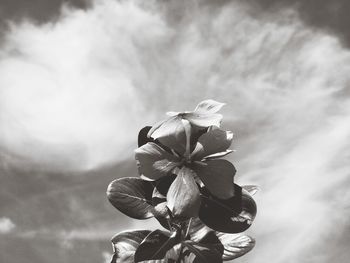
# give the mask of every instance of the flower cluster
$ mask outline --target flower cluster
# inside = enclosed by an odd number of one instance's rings
[[[253,186],[240,186],[234,183],[234,178],[236,170],[233,164],[222,158],[233,151],[229,149],[233,138],[233,132],[222,130],[220,126],[223,116],[218,113],[225,104],[210,100],[205,100],[198,104],[194,111],[178,112],[168,112],[169,117],[151,127],[147,126],[140,131],[138,139],[139,148],[134,151],[140,177],[128,177],[115,180],[109,186],[107,190],[107,196],[112,205],[128,216],[139,219],[155,217],[167,231],[140,231],[124,232],[113,237],[112,241],[115,252],[111,262],[139,262],[149,260],[156,262],[220,262],[241,256],[251,250],[255,243],[254,239],[242,233],[252,224],[256,214],[256,205],[252,197],[257,188]]]

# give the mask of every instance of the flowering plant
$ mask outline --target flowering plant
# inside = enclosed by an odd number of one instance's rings
[[[107,196],[111,204],[127,216],[138,219],[156,218],[166,230],[156,230],[152,232],[147,230],[128,231],[117,234],[112,239],[114,254],[111,263],[155,262],[192,263],[218,263],[239,257],[250,251],[255,246],[255,240],[241,232],[249,228],[256,216],[257,208],[252,196],[258,188],[252,185],[240,186],[234,183],[235,167],[228,161],[221,158],[233,151],[229,149],[232,142],[233,136],[232,132],[220,129],[222,115],[218,113],[224,104],[211,100],[205,100],[198,104],[194,111],[178,112],[168,112],[168,118],[152,126],[145,127],[139,132],[138,141],[138,148],[134,151],[140,177],[126,177],[112,181],[107,190]]]

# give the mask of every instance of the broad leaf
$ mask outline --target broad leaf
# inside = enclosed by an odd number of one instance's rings
[[[148,218],[153,217],[153,206],[151,205],[152,199],[153,186],[151,182],[145,181],[139,178],[131,177],[122,178],[112,181],[108,187],[107,192],[107,196],[110,203],[120,211],[130,217],[137,219],[144,219]]]
[[[152,204],[154,208],[153,213],[155,217],[163,227],[169,230],[170,230],[169,219],[170,221],[170,214],[171,214],[167,206],[166,197],[162,194],[159,191],[156,187],[155,187],[152,194]]]
[[[171,175],[162,178],[158,180],[154,183],[155,185],[155,187],[158,191],[160,195],[164,196],[165,199],[167,194],[167,193],[171,185],[175,179],[177,175],[175,174],[169,174]]]
[[[149,142],[153,142],[153,139],[148,137],[147,136],[148,133],[151,128],[151,126],[147,126],[143,128],[139,131],[138,138],[138,147],[140,147]]]
[[[223,246],[224,248],[222,259],[225,261],[234,259],[242,256],[250,251],[254,248],[255,244],[255,240],[249,236],[240,233],[240,234],[217,233],[218,238]]]
[[[254,201],[249,194],[245,192],[237,185],[235,185],[235,196],[229,199],[224,200],[216,198],[210,195],[210,193],[203,191],[206,189],[202,189],[202,204],[199,213],[199,217],[204,224],[213,229],[217,231],[228,233],[239,233],[244,231],[249,228],[256,215],[256,205]]]
[[[200,205],[200,197],[199,190],[194,178],[195,174],[190,168],[182,167],[173,183],[171,185],[167,194],[167,203],[168,207],[172,213],[175,218],[188,218],[197,216]]]
[[[214,245],[208,244],[204,244],[198,243],[188,240],[189,241],[182,242],[183,248],[181,255],[180,255],[182,263],[222,263],[222,252],[221,254]]]
[[[197,217],[198,218],[191,218],[191,220],[187,221],[187,225],[185,226],[187,229],[188,225],[189,224],[190,224],[189,229],[189,236],[192,241],[198,242],[204,238],[209,232],[214,231],[208,227]]]
[[[239,257],[247,253],[252,250],[255,244],[255,240],[249,236],[242,233],[236,234],[230,234],[219,232],[215,232],[206,226],[198,219],[193,219],[191,225],[191,230],[190,232],[191,240],[203,244],[209,244],[213,246],[218,253],[222,254],[222,260],[231,260]]]
[[[193,168],[211,194],[218,198],[227,199],[233,197],[235,193],[234,192],[235,187],[233,181],[234,181],[234,177],[236,170],[232,163],[226,160],[220,159],[215,160],[209,160],[205,162],[205,165],[193,164]]]
[[[164,259],[168,250],[169,250],[175,245],[180,242],[178,236],[175,232],[171,235],[167,232],[159,230],[155,230],[148,235],[140,244],[136,250],[134,258],[135,262],[139,262],[147,260],[151,260]]]
[[[151,233],[151,231],[143,230],[139,230],[137,231],[128,231],[122,232],[114,236],[111,240],[113,246],[114,252],[113,258],[111,263],[134,263],[134,255],[139,245],[144,239],[145,237]]]

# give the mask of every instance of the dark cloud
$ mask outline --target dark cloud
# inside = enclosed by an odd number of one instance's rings
[[[249,0],[248,2],[252,7],[256,7],[260,11],[275,12],[281,9],[289,8],[293,8],[297,10],[302,20],[307,24],[317,29],[325,30],[333,34],[338,36],[345,46],[350,47],[350,29],[349,31],[350,18],[349,14],[350,8],[350,2],[346,0],[320,1],[318,0]]]
[[[350,1],[344,0],[323,1],[315,0],[230,0],[224,0],[212,1],[208,0],[198,1],[168,0],[170,1],[159,1],[158,5],[165,11],[168,22],[176,24],[187,23],[189,21],[185,18],[192,18],[196,16],[196,11],[207,12],[214,18],[217,14],[219,12],[234,2],[238,2],[249,7],[252,16],[256,17],[264,14],[273,15],[287,8],[291,8],[297,11],[300,17],[305,24],[312,27],[316,30],[322,30],[337,36],[345,46],[350,47],[350,28],[349,30],[350,18],[349,14],[350,8]]]
[[[43,0],[33,0],[29,1],[23,0],[2,0],[0,4],[0,12],[1,22],[3,23],[8,20],[20,20],[26,18],[33,20],[37,22],[45,22],[54,18],[58,16],[61,8],[63,4],[76,8],[86,8],[90,5],[90,0],[49,0],[51,1]]]
[[[33,0],[29,1],[25,0],[1,0],[0,5],[0,40],[3,38],[8,28],[9,22],[19,22],[25,20],[29,20],[35,23],[44,23],[50,21],[54,21],[58,19],[60,15],[61,9],[64,4],[72,8],[85,9],[89,7],[92,1],[90,0]]]
[[[2,182],[0,186],[0,208],[2,216],[6,216],[16,224],[16,228],[4,237],[5,233],[0,239],[0,262],[14,263],[23,261],[24,256],[27,263],[86,262],[84,255],[88,255],[92,262],[103,262],[102,251],[110,251],[109,237],[122,230],[121,227],[127,227],[132,221],[112,207],[107,200],[105,193],[107,186],[113,179],[137,172],[133,161],[101,168],[82,173],[77,172],[73,173],[53,171],[48,170],[44,167],[26,163],[22,160],[15,165],[6,163],[0,164],[0,177]],[[103,238],[99,238],[102,234]]]

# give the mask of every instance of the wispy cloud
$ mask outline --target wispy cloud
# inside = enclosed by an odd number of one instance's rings
[[[312,29],[303,23],[294,9],[283,8],[273,13],[258,13],[246,3],[236,1],[214,4],[209,1],[132,2],[103,0],[96,3],[92,9],[84,11],[66,9],[58,21],[39,26],[26,22],[15,24],[3,43],[0,66],[0,144],[2,148],[40,163],[66,165],[74,169],[85,169],[131,157],[138,129],[163,117],[163,112],[170,110],[190,110],[202,99],[211,98],[228,103],[223,109],[225,125],[236,133],[234,147],[238,151],[230,158],[237,167],[237,181],[241,183],[258,183],[262,190],[258,196],[259,214],[250,234],[257,237],[257,248],[238,262],[269,262],[273,256],[273,262],[327,262],[338,257],[328,251],[337,251],[339,262],[348,249],[340,240],[341,233],[349,230],[349,193],[350,121],[349,74],[350,54],[335,37]]]
[[[7,234],[14,230],[16,226],[12,221],[10,218],[5,217],[1,217],[0,220],[0,234]]]

